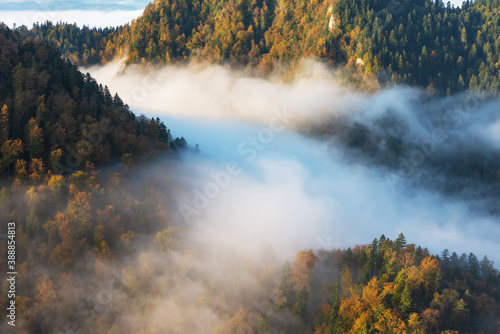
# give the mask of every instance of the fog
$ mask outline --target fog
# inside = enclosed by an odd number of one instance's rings
[[[446,248],[459,254],[473,252],[481,259],[485,254],[498,265],[500,258],[500,227],[497,208],[498,146],[499,102],[474,93],[442,98],[427,92],[406,87],[393,87],[373,93],[360,92],[339,79],[335,71],[316,61],[304,61],[296,77],[285,82],[274,76],[266,79],[252,76],[245,70],[196,64],[145,69],[133,66],[124,69],[119,63],[84,69],[113,92],[117,92],[135,113],[161,118],[175,137],[185,136],[190,146],[133,168],[119,166],[125,177],[117,176],[115,167],[101,170],[99,182],[103,184],[97,200],[112,204],[97,213],[98,222],[116,232],[122,219],[137,227],[133,238],[127,233],[112,236],[131,247],[120,246],[115,258],[103,258],[90,251],[78,258],[71,270],[61,269],[53,299],[54,309],[61,314],[41,326],[54,333],[120,332],[143,333],[252,333],[262,319],[259,314],[272,315],[273,309],[267,307],[269,300],[278,301],[277,289],[285,260],[294,263],[298,251],[313,249],[321,260],[306,278],[294,273],[294,290],[314,280],[310,293],[311,315],[317,313],[328,292],[321,290],[340,277],[335,255],[324,251],[369,243],[383,234],[392,240],[404,232],[408,242],[427,247],[432,254],[439,254]],[[23,284],[33,284],[30,278],[46,274],[52,268],[40,262],[29,274]],[[149,211],[153,218],[142,228],[139,216]],[[113,205],[123,211],[123,217],[113,215]],[[286,322],[296,321],[285,312],[281,314]],[[40,310],[36,303],[28,311],[37,314]],[[18,328],[30,332],[20,320]]]
[[[175,136],[184,136],[192,146],[199,143],[202,153],[185,155],[181,166],[191,171],[188,177],[180,177],[190,195],[178,203],[177,218],[190,226],[202,226],[191,230],[232,249],[256,249],[271,248],[281,257],[290,259],[299,249],[347,247],[368,242],[382,234],[394,239],[402,231],[409,241],[429,248],[430,252],[439,255],[444,248],[458,252],[473,252],[481,258],[485,254],[498,264],[500,247],[497,242],[500,232],[497,215],[491,213],[490,202],[496,200],[496,194],[481,189],[492,186],[480,181],[471,181],[457,191],[444,191],[448,184],[458,182],[456,177],[449,176],[445,167],[436,166],[440,159],[459,150],[481,148],[488,154],[497,154],[499,118],[494,115],[498,102],[484,102],[476,95],[467,95],[438,99],[416,89],[397,87],[372,94],[358,92],[348,88],[336,78],[335,72],[316,62],[305,61],[302,70],[293,81],[284,83],[277,79],[261,79],[220,66],[204,67],[197,65],[181,67],[168,67],[146,71],[131,67],[125,70],[117,63],[100,68],[87,68],[98,81],[108,85],[112,92],[116,91],[135,112],[162,118]],[[321,130],[327,125],[352,128],[352,124],[363,124],[374,134],[376,157],[371,156],[358,147],[349,147],[337,132]],[[411,149],[420,139],[421,151],[406,150],[394,163],[384,163],[384,139],[391,133],[400,133],[404,144]],[[217,184],[213,174],[229,176],[229,182]],[[234,175],[228,172],[228,162],[235,171]],[[432,188],[423,181],[430,179],[433,184]]]
[[[239,326],[249,333],[256,323],[245,325],[247,319],[256,319],[269,300],[275,299],[284,261],[293,261],[298,251],[343,248],[369,243],[383,234],[394,240],[402,231],[409,242],[426,247],[434,254],[440,254],[445,248],[458,253],[475,253],[480,259],[485,254],[498,265],[500,261],[500,227],[496,205],[498,197],[497,184],[500,175],[493,161],[483,177],[465,176],[455,171],[461,161],[494,159],[500,149],[500,117],[496,116],[500,103],[475,94],[438,98],[427,92],[406,87],[395,87],[372,93],[356,91],[338,78],[335,70],[309,59],[291,80],[284,82],[277,75],[266,79],[252,76],[246,69],[236,70],[221,66],[190,65],[144,68],[132,66],[125,69],[118,62],[102,67],[86,68],[97,80],[119,94],[135,113],[161,118],[172,131],[172,135],[186,138],[191,148],[180,152],[179,159],[160,159],[157,163],[135,171],[133,181],[165,185],[165,193],[170,195],[164,206],[170,220],[156,228],[179,227],[178,244],[164,253],[152,244],[150,236],[137,236],[134,251],[110,262],[101,261],[90,254],[79,262],[74,275],[63,276],[57,289],[58,308],[67,304],[67,310],[57,322],[46,325],[54,332],[79,333],[91,331],[120,332],[228,333],[219,325],[241,314]],[[64,12],[59,19],[56,12],[10,14],[13,22],[24,24],[48,19],[78,22],[80,15],[91,26],[122,24],[139,14],[133,12],[81,15],[77,12]],[[32,277],[45,273],[41,264]],[[313,311],[317,311],[317,298],[311,298]]]
[[[470,177],[464,183],[445,162],[471,150],[479,152],[478,160],[498,153],[497,116],[498,103],[473,94],[439,98],[422,91],[405,87],[395,87],[374,93],[358,92],[339,80],[334,71],[315,61],[306,61],[296,77],[286,83],[273,76],[268,79],[253,77],[244,70],[239,71],[219,66],[188,65],[154,68],[149,71],[132,66],[124,70],[119,63],[86,69],[100,82],[119,94],[135,113],[162,118],[175,137],[185,136],[191,148],[180,151],[177,158],[161,158],[153,164],[134,169],[131,181],[145,189],[153,183],[159,201],[164,201],[157,210],[164,210],[167,218],[154,227],[155,231],[171,229],[166,238],[168,249],[159,250],[155,235],[138,235],[134,241],[134,250],[111,261],[103,261],[90,254],[78,261],[76,273],[60,281],[57,291],[58,307],[68,311],[49,328],[67,333],[126,331],[130,332],[217,333],[240,332],[251,333],[270,299],[276,300],[283,264],[294,261],[298,251],[311,248],[321,255],[320,249],[334,249],[369,243],[383,234],[394,240],[402,231],[409,242],[426,247],[434,254],[439,254],[446,248],[459,254],[473,252],[481,259],[485,254],[498,265],[500,258],[500,226],[493,206],[497,200],[496,181]],[[315,272],[315,280],[331,282],[340,277],[325,260]],[[311,314],[317,313],[322,292],[311,291]]]

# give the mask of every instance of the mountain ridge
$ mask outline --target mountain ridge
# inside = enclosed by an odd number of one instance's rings
[[[170,1],[157,1],[148,5],[140,17],[110,33],[103,33],[98,29],[83,30],[72,25],[35,25],[32,29],[22,28],[27,35],[56,43],[66,57],[81,65],[105,63],[117,57],[125,57],[125,64],[166,64],[196,61],[247,67],[255,73],[266,75],[275,70],[285,68],[285,73],[292,73],[302,58],[316,58],[345,69],[350,80],[361,88],[371,90],[393,84],[406,84],[435,90],[440,94],[450,94],[467,90],[481,90],[497,95],[500,88],[500,14],[497,0],[479,0],[473,3],[466,1],[462,8],[447,6],[441,1],[377,0],[314,0],[307,2],[291,0],[276,1],[270,0],[253,1],[243,0],[231,0],[223,2],[174,0]]]

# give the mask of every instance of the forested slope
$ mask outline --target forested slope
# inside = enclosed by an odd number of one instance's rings
[[[472,253],[459,256],[446,250],[439,256],[430,255],[427,250],[413,244],[407,244],[404,235],[400,234],[396,240],[390,240],[383,235],[368,245],[357,245],[349,249],[314,252],[310,250],[300,251],[293,263],[284,265],[281,280],[276,289],[276,297],[260,308],[261,313],[256,320],[248,320],[257,328],[256,333],[447,333],[496,333],[500,325],[498,320],[500,295],[499,273],[485,256],[481,262]],[[234,333],[245,329],[244,325],[235,326],[235,319],[249,313],[241,311],[221,329],[220,333]]]
[[[267,73],[276,68],[293,70],[301,58],[314,57],[341,67],[347,65],[349,77],[362,87],[373,89],[381,83],[402,83],[438,89],[439,93],[452,93],[468,89],[488,91],[497,94],[499,87],[500,31],[500,15],[497,1],[479,0],[474,3],[466,2],[462,8],[451,8],[440,1],[420,0],[327,0],[323,1],[265,0],[194,1],[175,0],[171,1],[156,1],[148,6],[141,17],[130,24],[119,28],[101,29],[79,28],[70,24],[54,25],[49,23],[35,26],[31,30],[22,29],[26,34],[58,44],[69,59],[80,64],[104,63],[116,57],[125,57],[126,63],[176,63],[194,59],[214,63],[228,63],[238,66],[249,66],[261,73]]]
[[[0,24],[0,215],[3,220],[0,230],[0,267],[7,268],[7,259],[15,259],[17,275],[17,292],[15,299],[17,314],[17,328],[23,333],[53,333],[57,326],[67,326],[79,301],[60,294],[66,287],[75,291],[81,283],[74,276],[87,275],[102,261],[110,261],[133,250],[133,242],[137,232],[152,236],[166,228],[164,234],[159,234],[156,243],[161,244],[162,238],[178,233],[177,229],[167,226],[169,218],[164,209],[166,198],[172,199],[175,192],[158,180],[153,184],[146,182],[135,183],[131,176],[137,165],[151,164],[160,157],[165,159],[169,150],[177,151],[168,130],[162,121],[134,115],[117,95],[112,96],[107,88],[99,84],[88,74],[82,74],[77,67],[61,57],[59,51],[48,43],[24,37]],[[15,255],[11,255],[11,245],[7,254],[7,222],[15,223],[15,238],[9,233],[9,241],[16,241]],[[3,284],[0,300],[1,305],[7,305],[8,285]],[[0,325],[2,332],[10,332],[5,316]],[[98,276],[89,278],[84,284],[90,284]],[[164,160],[175,165],[177,159]],[[56,321],[62,317],[67,323]]]
[[[1,130],[2,134],[0,141],[2,156],[0,173],[4,175],[41,180],[47,170],[57,173],[66,173],[93,165],[104,166],[113,159],[132,159],[168,149],[169,135],[167,128],[160,120],[150,120],[142,116],[136,117],[123,102],[118,95],[112,96],[108,88],[99,84],[88,74],[83,74],[67,60],[61,58],[57,49],[47,43],[23,37],[1,25],[0,30],[1,55],[0,82]]]
[[[123,101],[88,75],[80,73],[75,64],[104,63],[125,55],[127,63],[173,63],[194,60],[243,66],[265,73],[285,67],[292,71],[303,57],[315,57],[343,67],[357,85],[372,89],[386,82],[399,82],[438,89],[450,93],[467,89],[478,89],[498,93],[499,35],[498,1],[480,1],[457,10],[431,1],[340,0],[336,1],[229,1],[155,1],[132,25],[100,30],[48,24],[12,31],[0,25],[0,175],[0,217],[16,223],[17,329],[22,333],[96,332],[101,333],[137,332],[162,333],[172,330],[173,322],[180,333],[199,333],[199,328],[216,333],[494,333],[500,330],[500,275],[486,256],[480,262],[474,254],[443,253],[435,257],[426,249],[407,242],[402,234],[394,241],[383,236],[369,244],[341,250],[302,250],[290,265],[261,268],[252,260],[239,265],[259,283],[258,289],[241,292],[237,285],[213,283],[204,253],[185,237],[186,229],[173,224],[171,205],[185,190],[164,174],[175,169],[176,161],[164,160],[159,168],[153,158],[176,148],[163,121],[134,115]],[[359,125],[348,126],[319,128],[318,133],[340,137],[348,147],[369,151],[381,140]],[[491,184],[498,168],[496,159],[489,170],[461,163],[449,170],[462,179],[477,174]],[[404,152],[397,137],[387,137],[393,155],[400,156]],[[7,248],[3,241],[0,247],[0,267],[6,268]],[[5,283],[0,296],[0,305],[8,302]],[[244,297],[267,296],[253,304]],[[466,152],[461,160],[480,161]],[[203,327],[209,320],[218,324],[213,328]],[[149,169],[137,169],[138,164],[148,165]],[[10,328],[2,321],[0,331]]]

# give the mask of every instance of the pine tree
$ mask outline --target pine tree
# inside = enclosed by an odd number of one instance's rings
[[[309,312],[309,293],[306,287],[304,285],[300,291],[297,297],[297,303],[295,304],[294,311],[295,315],[297,315],[301,321],[304,326],[307,327],[309,320],[310,313]]]
[[[474,75],[472,75],[472,76],[469,83],[469,88],[470,90],[474,90],[479,88],[478,85],[478,81],[476,76]]]
[[[286,262],[283,268],[282,273],[282,277],[278,292],[278,304],[280,308],[291,309],[295,302],[295,293],[292,280],[290,266],[288,262]]]
[[[401,294],[401,297],[400,308],[403,314],[407,315],[411,308],[412,299],[411,295],[411,291],[408,283],[405,283],[405,286]]]
[[[396,250],[401,250],[405,247],[407,242],[406,239],[406,238],[403,233],[400,233],[395,241],[395,244]]]

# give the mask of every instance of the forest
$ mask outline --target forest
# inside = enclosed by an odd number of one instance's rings
[[[489,0],[465,1],[462,8],[449,6],[440,0],[352,0],[274,1],[268,0],[190,1],[180,0],[166,1],[156,0],[147,7],[141,17],[129,24],[119,27],[100,29],[80,28],[73,24],[48,22],[17,28],[22,33],[40,40],[52,42],[60,48],[67,59],[79,65],[104,64],[116,58],[123,59],[128,64],[172,64],[192,61],[225,64],[238,67],[247,67],[253,74],[266,75],[277,69],[286,76],[291,76],[302,58],[315,58],[341,68],[350,82],[364,89],[371,90],[399,83],[428,88],[444,96],[467,90],[477,90],[497,95],[499,90],[500,28],[500,14],[497,1]]]
[[[25,179],[41,181],[46,173],[71,173],[77,169],[99,167],[118,161],[136,163],[138,156],[143,161],[175,146],[169,131],[160,119],[147,119],[144,115],[136,116],[116,93],[113,97],[107,86],[100,85],[88,74],[83,74],[68,60],[60,57],[58,49],[48,43],[24,37],[2,25],[0,29],[1,46],[0,95],[2,136],[1,141],[2,162],[0,172],[4,176],[12,176],[20,182]]]
[[[371,243],[342,250],[320,250],[315,253],[311,250],[300,251],[293,263],[284,265],[281,280],[276,290],[276,298],[272,299],[253,323],[257,325],[256,333],[470,333],[495,333],[498,329],[499,273],[485,256],[480,262],[473,253],[459,255],[446,250],[439,256],[430,255],[427,250],[413,244],[407,244],[405,236],[401,234],[393,241],[383,235]],[[225,324],[219,333],[236,333],[245,329],[234,327],[234,320],[239,314]],[[243,315],[249,314],[241,311]]]
[[[441,1],[379,0],[296,1],[248,0],[172,0],[152,2],[138,19],[126,26],[99,29],[50,22],[12,29],[0,24],[0,216],[6,221],[1,226],[0,268],[7,268],[6,220],[16,222],[17,268],[16,333],[306,333],[496,333],[500,331],[500,274],[488,257],[445,250],[439,255],[431,254],[427,248],[408,242],[402,232],[393,240],[383,235],[369,243],[342,249],[300,250],[293,261],[276,264],[235,257],[236,266],[225,268],[222,257],[208,263],[203,243],[191,234],[193,227],[176,223],[175,202],[189,191],[172,176],[183,173],[183,151],[198,154],[183,138],[174,138],[162,119],[136,115],[122,99],[77,67],[122,60],[129,65],[183,64],[194,61],[229,65],[259,76],[277,72],[291,77],[303,58],[315,58],[341,68],[341,76],[360,89],[372,91],[394,84],[408,84],[445,95],[466,91],[496,96],[500,90],[500,0],[467,1],[462,8],[452,8]],[[339,119],[311,126],[309,134],[338,137],[345,147],[361,151],[378,165],[391,166],[414,147],[386,131],[383,138],[360,123],[348,124]],[[499,156],[467,147],[442,172],[456,180],[478,180],[483,184],[498,185]],[[3,273],[0,305],[7,305],[8,284]],[[430,167],[442,167],[448,156],[434,155]],[[0,331],[9,332],[5,319],[0,322]],[[387,143],[389,150],[380,154],[380,142]],[[425,109],[435,112],[440,108],[427,104]]]
[[[149,183],[131,184],[131,174],[135,168],[149,164],[160,156],[168,156],[174,161],[178,158],[176,150],[188,148],[184,138],[171,138],[170,131],[160,119],[148,119],[144,115],[136,116],[118,95],[111,96],[108,88],[99,84],[88,74],[81,73],[76,66],[60,56],[57,48],[45,42],[24,37],[2,24],[0,28],[0,73],[1,137],[0,141],[1,165],[0,215],[5,219],[20,223],[16,226],[18,287],[23,293],[17,295],[15,300],[21,319],[17,322],[23,333],[54,333],[56,323],[48,324],[51,317],[59,317],[61,312],[54,313],[56,293],[65,285],[74,289],[72,275],[89,264],[85,259],[91,253],[94,261],[113,261],[117,255],[130,253],[137,232],[151,233],[169,219],[163,207],[164,199]],[[154,236],[159,248],[170,247],[170,238],[179,232],[174,228],[168,228]],[[7,244],[3,242],[0,248],[2,269],[7,267]],[[0,297],[2,305],[7,303],[7,293]],[[2,224],[2,235],[7,236],[6,224]],[[72,300],[65,297],[60,305]],[[64,317],[72,317],[69,311]],[[51,276],[46,273],[50,267]]]

